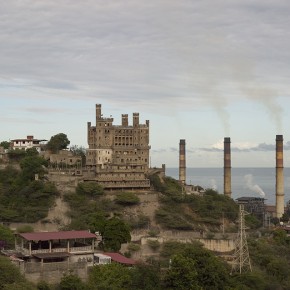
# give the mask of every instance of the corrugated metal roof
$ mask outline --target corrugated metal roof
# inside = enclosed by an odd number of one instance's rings
[[[123,264],[132,265],[136,264],[136,261],[132,259],[126,257],[118,253],[106,252],[102,254],[109,256],[112,260],[119,263]]]
[[[18,235],[22,237],[26,240],[31,241],[38,241],[59,240],[73,239],[84,238],[96,238],[96,235],[87,231],[60,231],[58,232],[41,232],[25,233],[21,233]]]

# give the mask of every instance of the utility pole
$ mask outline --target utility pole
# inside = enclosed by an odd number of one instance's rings
[[[250,260],[248,248],[246,236],[245,215],[248,214],[244,209],[244,205],[240,203],[239,208],[239,229],[236,241],[235,242],[235,249],[231,273],[237,272],[241,274],[243,272],[252,271],[251,262]]]

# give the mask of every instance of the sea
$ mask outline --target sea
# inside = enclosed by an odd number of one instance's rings
[[[265,203],[269,205],[275,205],[276,168],[231,168],[232,198],[234,199],[245,196],[248,197],[260,197],[265,198]],[[224,186],[224,168],[186,168],[186,184],[199,185],[206,189],[211,188],[223,194]],[[284,168],[284,183],[285,205],[290,199],[290,168]],[[166,168],[166,175],[179,180],[179,168]]]

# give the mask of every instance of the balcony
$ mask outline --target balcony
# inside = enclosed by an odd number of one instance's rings
[[[34,254],[49,253],[67,252],[72,253],[92,253],[94,250],[92,246],[90,244],[89,246],[73,247],[68,247],[70,248],[65,247],[61,248],[41,249],[35,250],[31,250],[31,254],[29,249],[20,247],[21,246],[16,247],[16,250],[26,256],[29,256]]]

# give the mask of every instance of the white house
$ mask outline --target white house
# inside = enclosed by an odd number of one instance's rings
[[[11,140],[11,145],[12,149],[22,149],[26,150],[30,148],[35,148],[38,152],[42,151],[42,149],[44,145],[47,140],[41,139],[42,140],[36,139],[34,139],[34,136],[30,135],[25,139],[17,139]]]

